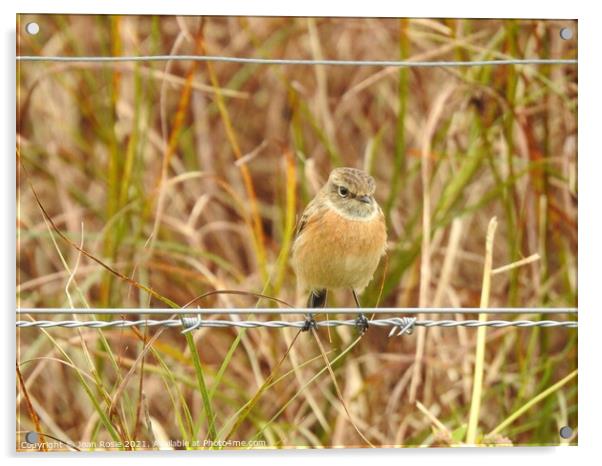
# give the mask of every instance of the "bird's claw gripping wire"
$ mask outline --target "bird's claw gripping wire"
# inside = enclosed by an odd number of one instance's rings
[[[360,313],[357,318],[355,322],[356,327],[362,336],[368,329],[369,327],[369,322],[368,320],[363,313]]]
[[[313,314],[308,314],[305,319],[304,326],[300,328],[302,332],[306,332],[317,328],[317,324],[313,316]]]

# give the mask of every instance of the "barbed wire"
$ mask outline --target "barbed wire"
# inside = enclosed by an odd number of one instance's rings
[[[499,320],[484,321],[480,320],[418,320],[417,318],[404,316],[384,319],[365,319],[330,320],[316,321],[311,317],[298,321],[260,321],[246,320],[242,321],[222,320],[205,320],[199,317],[184,317],[180,319],[152,320],[153,319],[101,321],[97,320],[88,321],[68,320],[58,321],[46,320],[16,321],[16,328],[52,328],[56,327],[73,328],[99,328],[158,327],[183,328],[183,333],[200,328],[283,328],[287,327],[306,330],[310,328],[333,327],[343,326],[350,327],[392,327],[390,336],[411,333],[416,326],[429,328],[436,327],[450,328],[459,327],[467,327],[471,328],[482,327],[504,328],[508,327],[529,328],[535,327],[554,328],[577,328],[578,323],[574,321],[565,321],[543,320],[538,321],[522,320],[511,321]]]
[[[281,65],[308,65],[331,66],[366,66],[389,67],[457,67],[503,65],[557,65],[565,64],[570,65],[577,64],[577,59],[548,59],[534,58],[462,61],[423,61],[401,60],[346,60],[324,59],[319,60],[309,59],[278,59],[243,57],[196,55],[147,55],[145,56],[16,56],[16,60],[20,62],[129,62],[152,61],[181,61],[220,62],[246,64]]]

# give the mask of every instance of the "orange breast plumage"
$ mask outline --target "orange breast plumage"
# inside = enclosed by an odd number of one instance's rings
[[[314,213],[307,220],[293,246],[292,263],[301,286],[312,289],[322,289],[351,288],[359,292],[365,288],[372,278],[386,247],[386,229],[383,216],[380,210],[375,217],[369,220],[355,219],[338,214],[333,208]]]

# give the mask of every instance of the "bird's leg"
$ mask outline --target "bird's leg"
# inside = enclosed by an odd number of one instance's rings
[[[356,302],[356,307],[361,309],[361,305],[359,299],[359,298],[355,290],[353,289],[351,290],[354,298],[355,304]]]
[[[367,319],[364,314],[360,311],[356,320],[356,325],[362,334],[365,333],[369,326],[368,320]],[[352,289],[352,292],[357,308],[361,310],[361,306],[358,295],[354,289]]]
[[[308,308],[324,308],[326,303],[327,293],[327,289],[321,289],[319,290],[311,290],[308,298],[307,305]],[[306,331],[313,327],[315,329],[315,321],[312,313],[307,313],[305,325],[301,330]]]
[[[326,303],[327,293],[327,289],[322,289],[318,290],[311,290],[310,294],[308,298],[307,307],[310,308],[324,308]]]

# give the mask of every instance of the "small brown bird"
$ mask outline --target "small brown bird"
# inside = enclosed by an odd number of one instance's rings
[[[310,291],[307,307],[325,307],[327,290],[344,288],[351,289],[357,306],[361,307],[357,296],[370,282],[381,258],[385,254],[387,236],[384,216],[381,209],[374,198],[375,180],[364,171],[353,168],[337,168],[332,171],[327,182],[316,195],[306,208],[297,227],[296,237],[292,249],[292,264],[300,286]],[[360,319],[365,319],[360,313]]]

